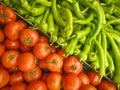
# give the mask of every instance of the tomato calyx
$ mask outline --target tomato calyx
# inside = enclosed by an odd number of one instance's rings
[[[29,38],[25,38],[24,42],[26,43],[24,44],[28,44],[31,43],[31,39],[28,37]]]
[[[14,55],[9,55],[8,57],[9,59],[13,59],[14,57]]]
[[[6,19],[7,17],[5,13],[2,13],[1,16],[3,19]]]
[[[50,62],[53,64],[56,64],[56,59],[54,59]]]
[[[73,71],[76,70],[76,66],[74,65],[72,65],[71,68]]]
[[[34,76],[34,73],[37,71],[33,70],[28,73],[32,76]]]

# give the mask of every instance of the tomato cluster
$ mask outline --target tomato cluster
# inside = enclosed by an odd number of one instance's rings
[[[93,71],[89,71],[87,72],[83,69],[83,65],[77,57],[73,55],[66,57],[66,53],[63,49],[59,49],[49,43],[49,41],[47,37],[43,35],[29,27],[26,23],[18,18],[15,19],[7,20],[8,17],[4,10],[5,9],[12,10],[6,6],[0,5],[0,56],[0,90],[97,90],[97,88],[100,90],[116,90],[116,88],[114,84],[107,80],[100,80],[100,76],[97,72]],[[16,17],[16,15],[13,10],[11,13],[14,18]],[[7,17],[3,21],[2,13],[3,14]]]

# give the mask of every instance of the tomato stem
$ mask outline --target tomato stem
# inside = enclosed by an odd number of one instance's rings
[[[3,19],[6,19],[7,17],[5,13],[2,13],[1,15]]]

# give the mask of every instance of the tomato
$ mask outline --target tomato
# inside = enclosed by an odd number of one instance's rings
[[[0,90],[10,90],[10,87],[4,86],[6,87],[1,88]]]
[[[5,24],[11,22],[11,21],[15,21],[17,19],[17,15],[16,14],[10,7],[4,6],[3,6],[1,10],[0,8],[0,24]]]
[[[63,68],[66,73],[70,73],[71,72],[77,74],[79,74],[82,70],[82,65],[76,56],[68,56],[65,60],[63,66]]]
[[[17,50],[19,47],[19,43],[20,45],[19,40],[13,40],[7,39],[4,41],[4,45],[6,46],[6,50],[7,49]]]
[[[56,49],[55,45],[51,44],[53,45],[50,45],[50,47],[51,53],[56,53],[57,49]]]
[[[114,86],[116,85],[111,82],[107,80],[101,80],[100,84],[98,86],[98,90],[117,90],[116,86]]]
[[[44,59],[51,53],[50,49],[50,45],[46,42],[40,42],[36,44],[33,48],[33,52],[35,56],[39,59],[43,60]]]
[[[46,69],[47,67],[45,61],[46,60],[39,60],[39,67],[43,69]]]
[[[19,71],[19,72],[11,74],[10,77],[10,82],[9,80],[10,85],[12,85],[19,82],[23,82],[24,81],[23,77],[23,73]]]
[[[11,68],[17,66],[17,61],[19,54],[19,52],[15,50],[9,50],[5,52],[2,57],[1,60],[2,63],[5,68]]]
[[[31,51],[32,48],[30,47],[28,47],[24,45],[21,43],[20,44],[20,48],[19,46],[20,51],[25,52]]]
[[[5,51],[5,46],[2,44],[0,44],[0,59]]]
[[[0,43],[4,41],[5,37],[3,30],[0,29]]]
[[[46,59],[45,62],[47,66],[47,69],[53,72],[57,72],[58,71],[62,68],[63,64],[63,61],[57,53],[52,53],[54,54],[50,54]]]
[[[58,55],[64,60],[66,56],[66,54],[65,50],[61,49],[60,48],[57,52]]]
[[[82,85],[80,89],[78,90],[97,90],[95,87],[89,84],[90,85]],[[103,90],[104,90],[104,89],[103,88]]]
[[[81,83],[78,76],[77,75],[73,73],[70,73],[66,75],[63,77],[62,85],[64,90],[79,90],[80,86],[81,88]]]
[[[88,78],[87,74],[83,73],[85,72],[80,72],[78,75],[79,78],[81,82],[81,85],[86,85],[90,84],[89,78]]]
[[[42,81],[34,81],[32,82],[28,85],[27,90],[47,90],[47,88],[46,84]]]
[[[29,28],[24,29],[26,30],[21,31],[20,36],[20,40],[22,44],[28,47],[33,47],[39,40],[39,33],[36,31]]]
[[[21,82],[17,83],[16,83],[11,86],[10,90],[26,90],[27,86],[25,83]]]
[[[24,71],[22,72],[27,72],[32,70],[36,67],[34,55],[33,54],[29,52],[24,52],[26,53],[22,53],[18,58],[17,62],[19,70]]]
[[[7,86],[7,84],[9,81],[9,73],[4,69],[0,69],[0,88],[4,87],[6,84]]]
[[[90,82],[91,85],[96,86],[100,83],[100,78],[101,78],[98,72],[94,71],[88,71],[87,75],[88,75]]]
[[[19,70],[17,66],[7,69],[10,74],[13,73],[15,73],[19,71]]]
[[[60,90],[61,88],[62,75],[60,73],[50,72],[52,73],[48,74],[46,82],[46,84],[49,90]]]
[[[39,40],[39,42],[47,42],[48,44],[48,38],[44,35],[40,35]]]
[[[42,75],[42,71],[39,67],[38,65],[37,67],[32,70],[28,72],[24,72],[23,75],[25,81],[29,83],[35,81],[35,80],[39,80],[40,79]]]
[[[48,73],[44,73],[41,77],[40,80],[46,83],[47,77],[48,77]]]
[[[24,27],[21,22],[17,21],[13,21],[15,22],[11,22],[5,25],[4,30],[4,32],[7,38],[11,40],[17,40],[19,37],[20,32],[24,29]]]

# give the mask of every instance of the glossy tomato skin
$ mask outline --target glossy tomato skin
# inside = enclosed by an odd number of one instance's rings
[[[5,52],[2,56],[1,61],[4,67],[9,69],[13,67],[16,67],[17,65],[17,60],[19,56],[20,55],[18,51],[14,50],[9,50]]]
[[[24,29],[24,27],[21,22],[15,21],[13,22],[11,22],[5,25],[4,30],[4,32],[7,38],[11,40],[17,40],[19,37],[20,32]]]
[[[5,37],[3,30],[0,29],[0,43],[2,43],[4,41]]]
[[[10,87],[8,86],[6,86],[0,89],[1,90],[10,90]]]
[[[42,69],[47,69],[47,64],[46,66],[45,60],[39,60],[39,67]]]
[[[66,56],[66,54],[65,50],[61,49],[58,49],[57,54],[64,60]]]
[[[6,46],[6,49],[17,50],[19,49],[19,44],[20,46],[19,40],[13,40],[7,39],[4,41],[4,45]]]
[[[36,67],[35,60],[35,59],[34,55],[30,52],[24,52],[26,53],[22,53],[18,58],[17,63],[19,70],[24,71],[22,72],[26,72],[30,71]]]
[[[40,35],[39,40],[39,42],[47,42],[48,44],[48,38],[44,35]]]
[[[4,45],[5,44],[0,44],[0,58],[1,58],[6,49]]]
[[[43,60],[51,53],[50,49],[50,45],[46,42],[40,42],[36,44],[33,48],[33,52],[36,57],[41,60]]]
[[[64,90],[79,90],[80,86],[81,88],[81,83],[77,75],[73,73],[68,73],[70,74],[67,74],[63,77],[62,86]]]
[[[0,22],[1,24],[5,24],[16,20],[17,18],[16,14],[10,7],[4,6],[3,6],[0,11]]]
[[[95,86],[99,85],[100,81],[100,76],[98,72],[92,71],[88,71],[87,74],[89,78],[90,82],[91,85]]]
[[[117,90],[116,85],[111,82],[107,80],[101,80],[100,84],[98,86],[98,90]]]
[[[28,47],[33,47],[39,40],[39,33],[36,31],[29,28],[27,28],[20,33],[20,37],[19,37],[22,44]]]
[[[3,86],[7,85],[8,81],[9,83],[9,79],[10,77],[8,72],[6,72],[8,71],[4,69],[0,69],[0,88],[5,87]]]
[[[89,84],[87,85],[82,85],[80,89],[78,90],[97,90],[95,87]],[[103,88],[103,90],[104,90],[104,89]]]
[[[39,67],[38,65],[37,67],[32,70],[28,72],[24,72],[23,75],[25,81],[29,83],[35,81],[35,80],[39,80],[40,79],[42,75],[42,71]]]
[[[55,45],[50,45],[51,54],[52,53],[56,53],[57,49],[56,49]]]
[[[61,89],[62,75],[60,73],[54,72],[50,72],[52,73],[48,74],[46,82],[46,84],[49,90],[60,90]]]
[[[19,71],[20,72],[13,73],[10,75],[10,79],[9,84],[12,85],[19,82],[23,82],[24,81],[23,77],[23,73]]]
[[[28,47],[24,45],[21,43],[20,44],[20,48],[19,46],[20,51],[24,52],[28,52],[32,50],[32,48],[30,47]]]
[[[79,74],[82,70],[83,66],[82,68],[82,65],[76,56],[68,56],[64,61],[63,68],[66,73],[72,73]]]
[[[24,82],[19,82],[14,84],[13,84],[10,89],[11,90],[26,90],[27,86]]]
[[[54,54],[50,54],[46,59],[45,62],[48,70],[52,71],[53,72],[57,72],[61,69],[63,65],[63,61],[60,56],[56,53],[52,53]]]
[[[26,90],[47,90],[47,88],[46,84],[42,81],[33,81],[35,82],[31,82],[28,86]]]
[[[86,73],[82,72],[81,71],[78,75],[79,78],[81,82],[81,85],[86,85],[90,84],[89,78]]]

